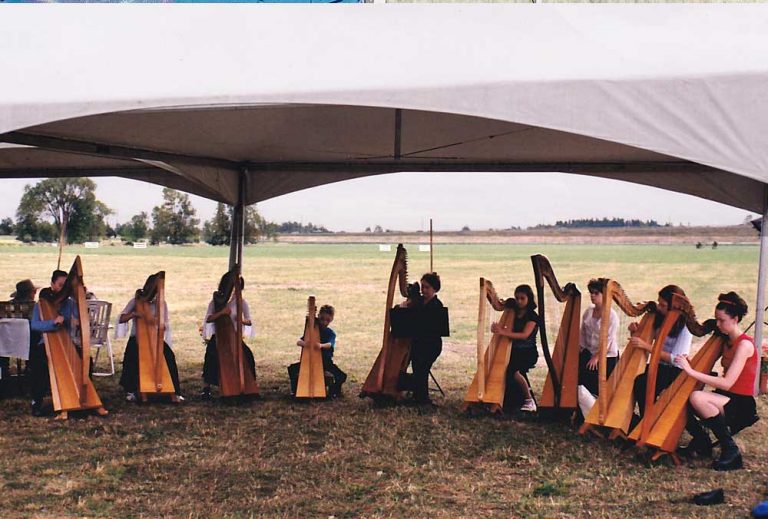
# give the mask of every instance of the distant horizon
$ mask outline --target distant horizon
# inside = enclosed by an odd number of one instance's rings
[[[255,204],[266,221],[280,223],[292,221],[324,227],[334,232],[364,233],[367,226],[406,232],[428,231],[431,217],[435,231],[458,232],[465,226],[478,231],[510,229],[514,227],[528,229],[538,225],[552,225],[559,220],[618,218],[656,221],[661,225],[700,227],[734,226],[759,216],[751,212],[690,196],[641,185],[593,177],[555,173],[395,173],[339,182],[291,193]],[[132,216],[145,210],[151,218],[151,209],[162,202],[162,187],[144,182],[109,177],[92,179],[97,183],[96,196],[115,212],[106,221],[112,226],[128,222]],[[9,217],[16,221],[16,212],[25,184],[33,185],[42,179],[2,179],[0,195],[0,219]],[[217,202],[193,195],[189,195],[201,224],[213,216]]]

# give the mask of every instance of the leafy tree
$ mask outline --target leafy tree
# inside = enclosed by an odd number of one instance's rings
[[[229,245],[231,240],[232,219],[231,216],[232,210],[223,204],[219,203],[213,218],[205,222],[203,230],[203,239],[208,243],[212,245]],[[244,243],[249,244],[256,243],[263,237],[270,237],[274,235],[274,225],[267,222],[259,213],[256,205],[246,207],[245,212]]]
[[[121,236],[125,241],[134,242],[143,239],[149,236],[149,220],[146,212],[141,212],[138,214],[133,216],[129,222],[118,226],[115,230],[117,234]]]
[[[382,233],[383,231],[382,227],[380,225],[376,225],[374,228],[373,232],[376,233]]]
[[[214,216],[211,220],[205,221],[203,229],[203,238],[205,242],[214,245],[229,245],[231,236],[231,211],[224,203],[218,203],[216,209]]]
[[[200,232],[198,227],[200,222],[195,216],[196,212],[192,205],[188,195],[170,188],[163,188],[163,204],[152,209],[153,229],[151,233],[152,243],[158,243],[163,241],[173,244],[189,243],[198,240]]]
[[[9,235],[13,234],[14,230],[14,224],[12,218],[5,218],[0,221],[0,235]]]
[[[275,236],[274,226],[265,220],[258,211],[256,205],[246,207],[245,221],[244,238],[245,243],[249,244],[256,243],[262,239],[267,238],[271,238]]]
[[[95,194],[96,184],[88,178],[54,178],[42,180],[34,186],[26,185],[17,210],[17,219],[16,232],[17,238],[23,241],[50,241],[56,237],[50,235],[51,227],[47,220],[52,221],[59,235],[64,235],[68,243],[76,243],[104,236],[106,230],[105,217],[112,212],[107,206],[97,199]]]
[[[107,235],[107,228],[106,219],[112,212],[104,203],[98,200],[91,201],[85,200],[77,200],[73,206],[73,210],[69,218],[67,234],[69,243],[81,243],[85,241],[95,241]]]
[[[32,242],[52,242],[56,240],[58,235],[56,228],[49,222],[39,220],[33,215],[23,215],[16,221],[15,230],[17,240],[27,243]]]

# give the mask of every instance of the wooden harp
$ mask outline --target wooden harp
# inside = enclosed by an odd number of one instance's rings
[[[548,259],[542,255],[533,255],[531,259],[533,267],[539,303],[540,333],[542,348],[547,365],[548,371],[539,405],[540,409],[575,409],[577,405],[577,395],[581,305],[581,293],[573,283],[567,283],[564,288],[559,285]],[[546,328],[546,322],[544,285],[545,281],[550,287],[557,301],[565,304],[562,317],[556,338],[554,348],[550,354]]]
[[[66,412],[102,408],[102,403],[93,385],[89,375],[90,361],[90,323],[83,279],[83,271],[80,257],[76,256],[64,286],[60,292],[54,294],[49,288],[41,291],[39,301],[40,316],[42,320],[52,320],[56,318],[63,304],[70,297],[74,300],[77,312],[70,323],[70,330],[81,329],[80,347],[78,348],[66,328],[62,327],[56,331],[43,333],[47,357],[52,398],[55,412],[62,412],[62,418],[66,416]]]
[[[148,395],[169,395],[176,401],[175,390],[164,354],[165,317],[165,272],[161,271],[148,277],[143,287],[135,292],[135,307],[141,317],[136,317],[136,337],[138,353],[139,373],[139,393],[142,400],[146,402]],[[155,303],[156,312],[153,312],[153,299]]]
[[[643,316],[634,335],[641,338],[650,344],[653,340],[653,329],[656,307],[655,302],[632,303],[620,285],[614,280],[602,278],[603,286],[603,304],[599,344],[599,357],[598,374],[599,396],[578,432],[583,434],[593,426],[603,426],[617,431],[628,432],[635,402],[633,391],[635,378],[645,371],[649,353],[641,348],[635,348],[628,344],[610,376],[606,377],[607,369],[607,356],[611,308],[613,301],[627,315],[631,317]]]
[[[316,325],[316,304],[314,296],[309,296],[307,306],[307,315],[303,337],[304,345],[301,352],[298,381],[296,391],[296,398],[327,398],[323,365],[322,354],[320,347],[319,329]]]
[[[687,420],[687,408],[688,400],[692,392],[703,387],[702,383],[681,372],[672,384],[659,395],[658,399],[647,404],[643,419],[630,433],[629,438],[636,441],[638,447],[646,445],[658,449],[652,457],[653,461],[665,454],[670,454],[675,464],[679,465],[679,460],[674,453]],[[709,373],[722,353],[726,341],[720,334],[713,334],[699,350],[690,361],[691,368],[703,373]],[[686,297],[674,293],[672,297],[672,308],[685,316],[687,326],[693,335],[701,337],[713,332],[715,328],[704,326],[698,322],[692,305]]]
[[[464,399],[464,410],[477,406],[484,407],[492,413],[501,412],[503,408],[506,385],[506,372],[511,356],[511,349],[512,339],[494,332],[486,345],[485,332],[488,327],[487,301],[494,310],[502,312],[498,321],[500,325],[511,329],[515,319],[515,309],[513,305],[506,306],[504,301],[499,298],[490,280],[480,278],[477,337],[477,371]]]
[[[242,343],[242,301],[240,268],[239,264],[222,276],[217,291],[213,293],[213,300],[214,312],[219,312],[229,305],[233,297],[236,303],[236,314],[233,326],[233,319],[228,315],[221,315],[214,320],[214,324],[216,339],[216,349],[219,362],[219,380],[220,396],[227,397],[246,395],[259,395],[259,389],[254,376],[249,367],[245,366]]]
[[[411,339],[406,337],[394,337],[391,330],[391,320],[390,311],[394,305],[395,291],[399,290],[400,296],[408,298],[407,267],[407,253],[402,244],[398,244],[395,259],[391,271],[389,279],[386,300],[382,347],[371,370],[366,379],[361,392],[361,397],[370,397],[376,400],[382,398],[401,399],[402,393],[398,388],[398,381],[400,374],[406,370],[410,359]]]

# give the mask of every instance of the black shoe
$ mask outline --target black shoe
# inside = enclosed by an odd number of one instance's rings
[[[31,414],[36,417],[40,417],[45,415],[43,411],[41,402],[33,400],[31,404]]]
[[[697,505],[703,506],[714,505],[724,503],[724,492],[722,488],[719,488],[714,490],[698,494],[693,497],[693,502]]]
[[[743,467],[743,460],[740,452],[739,452],[737,448],[735,452],[723,453],[718,460],[713,461],[712,467],[717,471],[728,471],[742,469]]]
[[[212,396],[210,387],[204,387],[200,394],[200,399],[205,401],[209,401],[212,400]]]
[[[712,446],[711,442],[703,443],[692,440],[688,445],[677,449],[677,454],[682,457],[689,458],[699,457],[702,458],[712,458]]]

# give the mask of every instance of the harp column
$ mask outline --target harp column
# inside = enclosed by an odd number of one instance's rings
[[[233,206],[230,248],[229,269],[231,270],[237,264],[242,265],[242,260],[244,241],[245,213],[245,201],[247,186],[247,176],[248,172],[247,168],[242,168],[239,173],[238,180],[238,196],[236,205]]]
[[[762,356],[763,329],[765,301],[766,277],[766,272],[768,257],[768,186],[764,188],[764,202],[760,233],[760,247],[759,260],[758,281],[755,314],[755,341],[758,355]],[[755,394],[759,394],[760,372],[759,367],[755,382]]]

